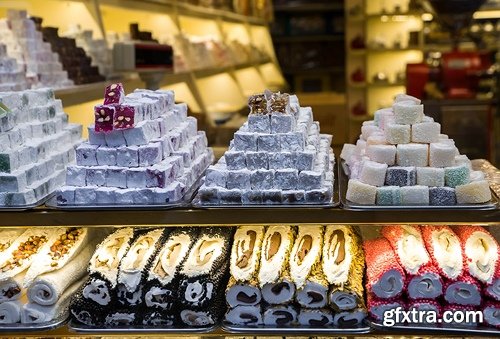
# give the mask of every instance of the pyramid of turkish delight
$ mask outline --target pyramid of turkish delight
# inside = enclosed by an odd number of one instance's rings
[[[0,205],[15,206],[33,204],[54,192],[56,188],[64,183],[66,165],[75,161],[75,147],[81,140],[81,125],[68,124],[68,117],[63,111],[61,101],[54,99],[54,92],[49,89],[38,89],[18,92],[6,92],[0,93]]]
[[[0,42],[6,44],[8,56],[16,59],[18,63],[32,83],[32,88],[50,87],[54,88],[65,87],[73,85],[72,81],[68,79],[67,72],[63,70],[58,54],[52,51],[50,43],[43,41],[42,33],[36,30],[35,22],[28,18],[26,11],[8,10],[6,19],[0,19]]]
[[[125,97],[123,86],[119,83],[106,86],[104,104],[95,106],[95,124],[88,127],[89,140],[81,144],[76,151],[77,164],[67,168],[66,185],[57,191],[57,204],[62,205],[89,205],[104,204],[108,205],[149,204],[163,204],[179,201],[194,184],[213,160],[213,151],[208,147],[205,132],[197,130],[197,119],[187,116],[187,104],[175,104],[173,91],[137,89]]]
[[[24,71],[19,67],[15,58],[8,57],[7,52],[7,46],[0,43],[0,92],[13,91],[19,91],[27,89],[28,84],[26,80]]]
[[[361,137],[356,144],[345,144],[341,154],[349,168],[349,179],[346,198],[353,203],[369,205],[418,205],[447,206],[459,204],[477,204],[489,202],[492,194],[482,171],[472,171],[471,163],[467,156],[460,154],[453,140],[441,133],[441,125],[428,116],[424,116],[424,108],[419,99],[403,94],[396,95],[393,107],[381,109],[375,112],[374,120],[363,122]]]
[[[210,204],[275,204],[328,203],[332,199],[334,155],[331,147],[332,135],[320,134],[319,122],[313,121],[313,114],[310,107],[300,107],[297,97],[289,94],[265,92],[249,98],[250,114],[248,120],[235,134],[228,150],[216,165],[210,166],[207,172],[204,184],[199,190],[200,202]]]

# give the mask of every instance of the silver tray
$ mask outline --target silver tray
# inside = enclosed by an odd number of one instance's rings
[[[4,211],[7,212],[26,211],[43,205],[48,201],[53,198],[55,193],[54,192],[32,204],[24,205],[10,205],[8,206],[0,205],[0,212]]]
[[[82,324],[72,319],[67,325],[69,330],[74,332],[81,333],[95,334],[106,333],[130,333],[141,334],[150,333],[159,334],[163,333],[188,334],[200,334],[213,332],[217,327],[216,325],[205,327],[172,327],[150,326],[135,326],[129,327],[125,326],[121,327],[95,327]]]
[[[311,203],[303,202],[305,203],[287,204],[219,204],[207,203],[201,202],[198,193],[192,201],[191,206],[195,208],[202,209],[214,209],[241,208],[249,209],[272,208],[299,208],[303,207],[312,208],[331,208],[336,207],[340,205],[339,188],[338,178],[335,178],[335,169],[338,165],[337,162],[334,166],[334,178],[332,199],[329,202],[320,204],[316,203]]]
[[[50,198],[44,205],[50,208],[64,210],[163,210],[184,207],[188,206],[201,185],[206,169],[206,167],[200,176],[195,182],[186,192],[181,200],[162,204],[146,204],[148,205],[136,204],[129,205],[127,204],[119,204],[109,205],[105,204],[91,205],[61,205],[57,204],[57,199],[55,195]]]
[[[316,334],[327,335],[335,335],[339,336],[355,334],[366,334],[371,332],[370,326],[366,325],[350,328],[326,327],[311,327],[299,326],[295,327],[291,326],[276,327],[264,326],[245,326],[245,327],[233,325],[223,321],[222,326],[223,330],[232,334],[236,334],[255,333],[260,335],[264,334],[277,335],[295,335],[299,334],[308,336]]]
[[[63,326],[67,322],[69,318],[69,312],[65,312],[59,317],[51,321],[42,323],[38,323],[28,324],[24,323],[4,324],[0,324],[0,333],[28,332],[35,332],[52,330],[59,327]]]
[[[412,210],[416,209],[427,210],[492,210],[497,208],[498,202],[496,195],[492,191],[492,199],[490,202],[483,204],[465,204],[461,205],[439,206],[412,205],[390,206],[368,205],[355,204],[347,200],[346,197],[347,187],[349,178],[347,174],[349,170],[347,165],[344,160],[341,160],[340,166],[338,167],[339,173],[338,177],[340,194],[340,200],[344,210],[357,210],[361,211],[366,210]]]
[[[430,334],[441,335],[447,334],[452,335],[468,336],[470,335],[475,336],[480,335],[485,336],[485,335],[498,337],[500,334],[500,330],[493,327],[478,325],[480,326],[472,326],[448,324],[396,324],[390,327],[386,326],[376,321],[366,320],[366,322],[374,330],[386,332],[403,332],[408,334],[418,332],[422,333],[425,332]]]

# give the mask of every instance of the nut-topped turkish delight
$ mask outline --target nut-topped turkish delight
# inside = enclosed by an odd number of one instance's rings
[[[323,204],[331,202],[333,191],[333,169],[335,160],[330,145],[333,137],[325,134],[320,134],[318,122],[314,122],[311,107],[300,107],[296,96],[283,93],[272,93],[266,90],[266,94],[253,95],[249,100],[250,113],[247,122],[236,132],[228,150],[217,164],[208,169],[205,183],[200,189],[199,197],[202,204]],[[294,109],[289,108],[293,105]]]
[[[117,104],[122,104],[125,96],[123,85],[120,83],[115,83],[110,85],[105,88],[104,101],[104,105]]]
[[[83,205],[164,204],[178,202],[190,190],[213,159],[213,151],[207,147],[208,142],[205,133],[197,130],[196,119],[187,116],[187,107],[174,104],[174,93],[170,91],[135,90],[134,92],[114,102],[104,100],[109,104],[97,105],[95,109],[96,113],[104,110],[104,116],[97,116],[94,127],[89,127],[89,140],[77,147],[76,166],[68,166],[66,185],[58,191],[56,199],[59,205]],[[108,86],[105,94],[116,93],[113,97],[123,96],[123,86]],[[112,117],[105,112],[113,112]]]

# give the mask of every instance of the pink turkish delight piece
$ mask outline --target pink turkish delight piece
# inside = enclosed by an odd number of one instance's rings
[[[104,131],[103,132],[113,131],[113,123],[115,112],[116,111],[114,106],[97,105],[94,107],[95,115],[95,131],[98,132]]]
[[[117,83],[109,85],[105,88],[104,103],[105,105],[114,104],[121,104],[123,101],[125,96],[123,86],[121,83]]]
[[[132,129],[135,125],[135,107],[128,105],[118,105],[114,116],[114,120],[113,125],[114,129]]]

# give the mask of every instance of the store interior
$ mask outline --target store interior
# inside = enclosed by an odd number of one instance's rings
[[[7,0],[0,0],[0,337],[235,337],[334,337],[365,338],[499,337],[500,321],[500,0]],[[400,320],[388,325],[386,314],[399,309],[445,315],[481,314],[482,320],[453,319],[448,323]]]

